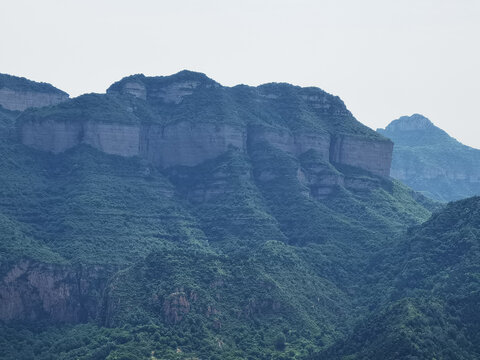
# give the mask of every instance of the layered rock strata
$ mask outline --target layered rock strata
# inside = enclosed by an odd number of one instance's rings
[[[0,106],[11,111],[23,111],[28,108],[35,108],[53,105],[55,105],[68,99],[70,95],[46,83],[39,83],[23,78],[4,74],[0,74]]]
[[[292,134],[288,129],[254,127],[248,128],[223,124],[196,124],[186,121],[165,126],[155,125],[134,125],[71,122],[46,121],[41,123],[33,122],[24,124],[21,129],[22,143],[38,150],[59,153],[80,144],[87,144],[105,153],[124,156],[140,156],[149,160],[154,164],[165,168],[172,166],[194,166],[225,153],[230,145],[247,152],[247,143],[265,142],[276,148],[297,157],[309,150],[316,150],[325,161],[359,167],[380,176],[389,176],[393,143],[389,141],[377,141],[351,136],[303,133]]]
[[[60,93],[44,93],[28,91],[16,91],[6,88],[0,88],[0,105],[6,109],[14,111],[23,111],[28,108],[34,108],[46,106],[55,105],[68,99],[68,95]]]

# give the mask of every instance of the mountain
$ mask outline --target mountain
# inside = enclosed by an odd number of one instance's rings
[[[162,168],[181,165],[194,166],[225,153],[231,146],[246,154],[250,148],[264,143],[298,157],[310,150],[316,152],[322,161],[359,167],[379,175],[388,176],[390,167],[392,143],[356,121],[340,99],[315,88],[301,88],[286,84],[268,84],[255,88],[244,86],[229,88],[220,85],[202,74],[184,71],[169,77],[157,77],[149,78],[139,75],[126,78],[110,87],[105,95],[86,95],[54,107],[25,113],[20,119],[23,143],[36,149],[58,153],[82,143],[87,144],[107,153],[125,156],[139,156]]]
[[[480,355],[480,218],[480,197],[474,197],[449,204],[422,225],[411,229],[395,246],[385,250],[381,261],[374,266],[381,269],[377,280],[382,288],[387,289],[381,308],[356,326],[351,336],[321,354],[312,358],[328,359],[478,359]]]
[[[403,182],[414,189],[434,199],[441,201],[451,201],[480,194],[480,150],[465,146],[434,125],[431,121],[419,114],[415,114],[409,117],[405,116],[393,121],[384,129],[376,129],[379,133],[389,138],[395,143],[392,163],[391,176]]]
[[[246,86],[224,87],[202,74],[185,71],[166,77],[129,76],[112,85],[105,94],[88,94],[50,106],[21,111],[0,110],[0,359],[153,359],[157,358],[260,359],[306,358],[326,351],[347,338],[359,323],[383,307],[390,278],[373,266],[386,249],[397,249],[398,240],[408,228],[425,222],[440,206],[389,177],[392,142],[359,123],[339,98],[318,89],[276,83],[252,87]]]
[[[22,111],[28,108],[34,108],[57,104],[69,98],[68,94],[47,83],[41,83],[32,81],[25,78],[0,73],[0,105],[5,109],[13,111]]]

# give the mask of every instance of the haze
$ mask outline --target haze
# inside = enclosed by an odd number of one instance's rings
[[[127,75],[138,73],[149,75],[168,75],[184,69],[203,72],[220,83],[231,86],[241,83],[256,85],[267,82],[287,82],[303,86],[316,86],[341,97],[359,121],[373,128],[384,127],[394,118],[419,112],[465,144],[480,148],[479,104],[480,92],[480,40],[480,0],[409,0],[397,1],[379,0],[265,1],[191,0],[161,1],[73,1],[69,0],[17,1],[0,2],[0,72],[51,83],[74,97],[87,92],[103,92],[112,83]]]

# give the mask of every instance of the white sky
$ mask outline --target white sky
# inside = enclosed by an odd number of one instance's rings
[[[303,86],[317,86],[342,98],[358,120],[373,128],[383,127],[398,116],[421,113],[465,144],[480,148],[480,0],[202,0],[129,0],[30,0],[0,0],[0,72],[51,83],[74,96],[87,92],[103,92],[112,83],[129,74],[166,75],[185,69],[203,72],[220,83],[230,86],[242,83],[253,85],[275,81],[287,82]]]

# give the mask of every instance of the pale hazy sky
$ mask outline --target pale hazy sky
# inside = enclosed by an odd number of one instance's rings
[[[184,0],[158,1],[140,0],[30,0],[0,0],[0,72],[51,83],[74,96],[89,92],[103,92],[112,83],[129,74],[167,75],[186,69],[203,72],[223,85],[231,86],[240,83],[252,85],[275,81],[305,86],[316,86],[341,97],[359,121],[375,129],[402,115],[421,113],[465,144],[480,148],[480,0]]]

